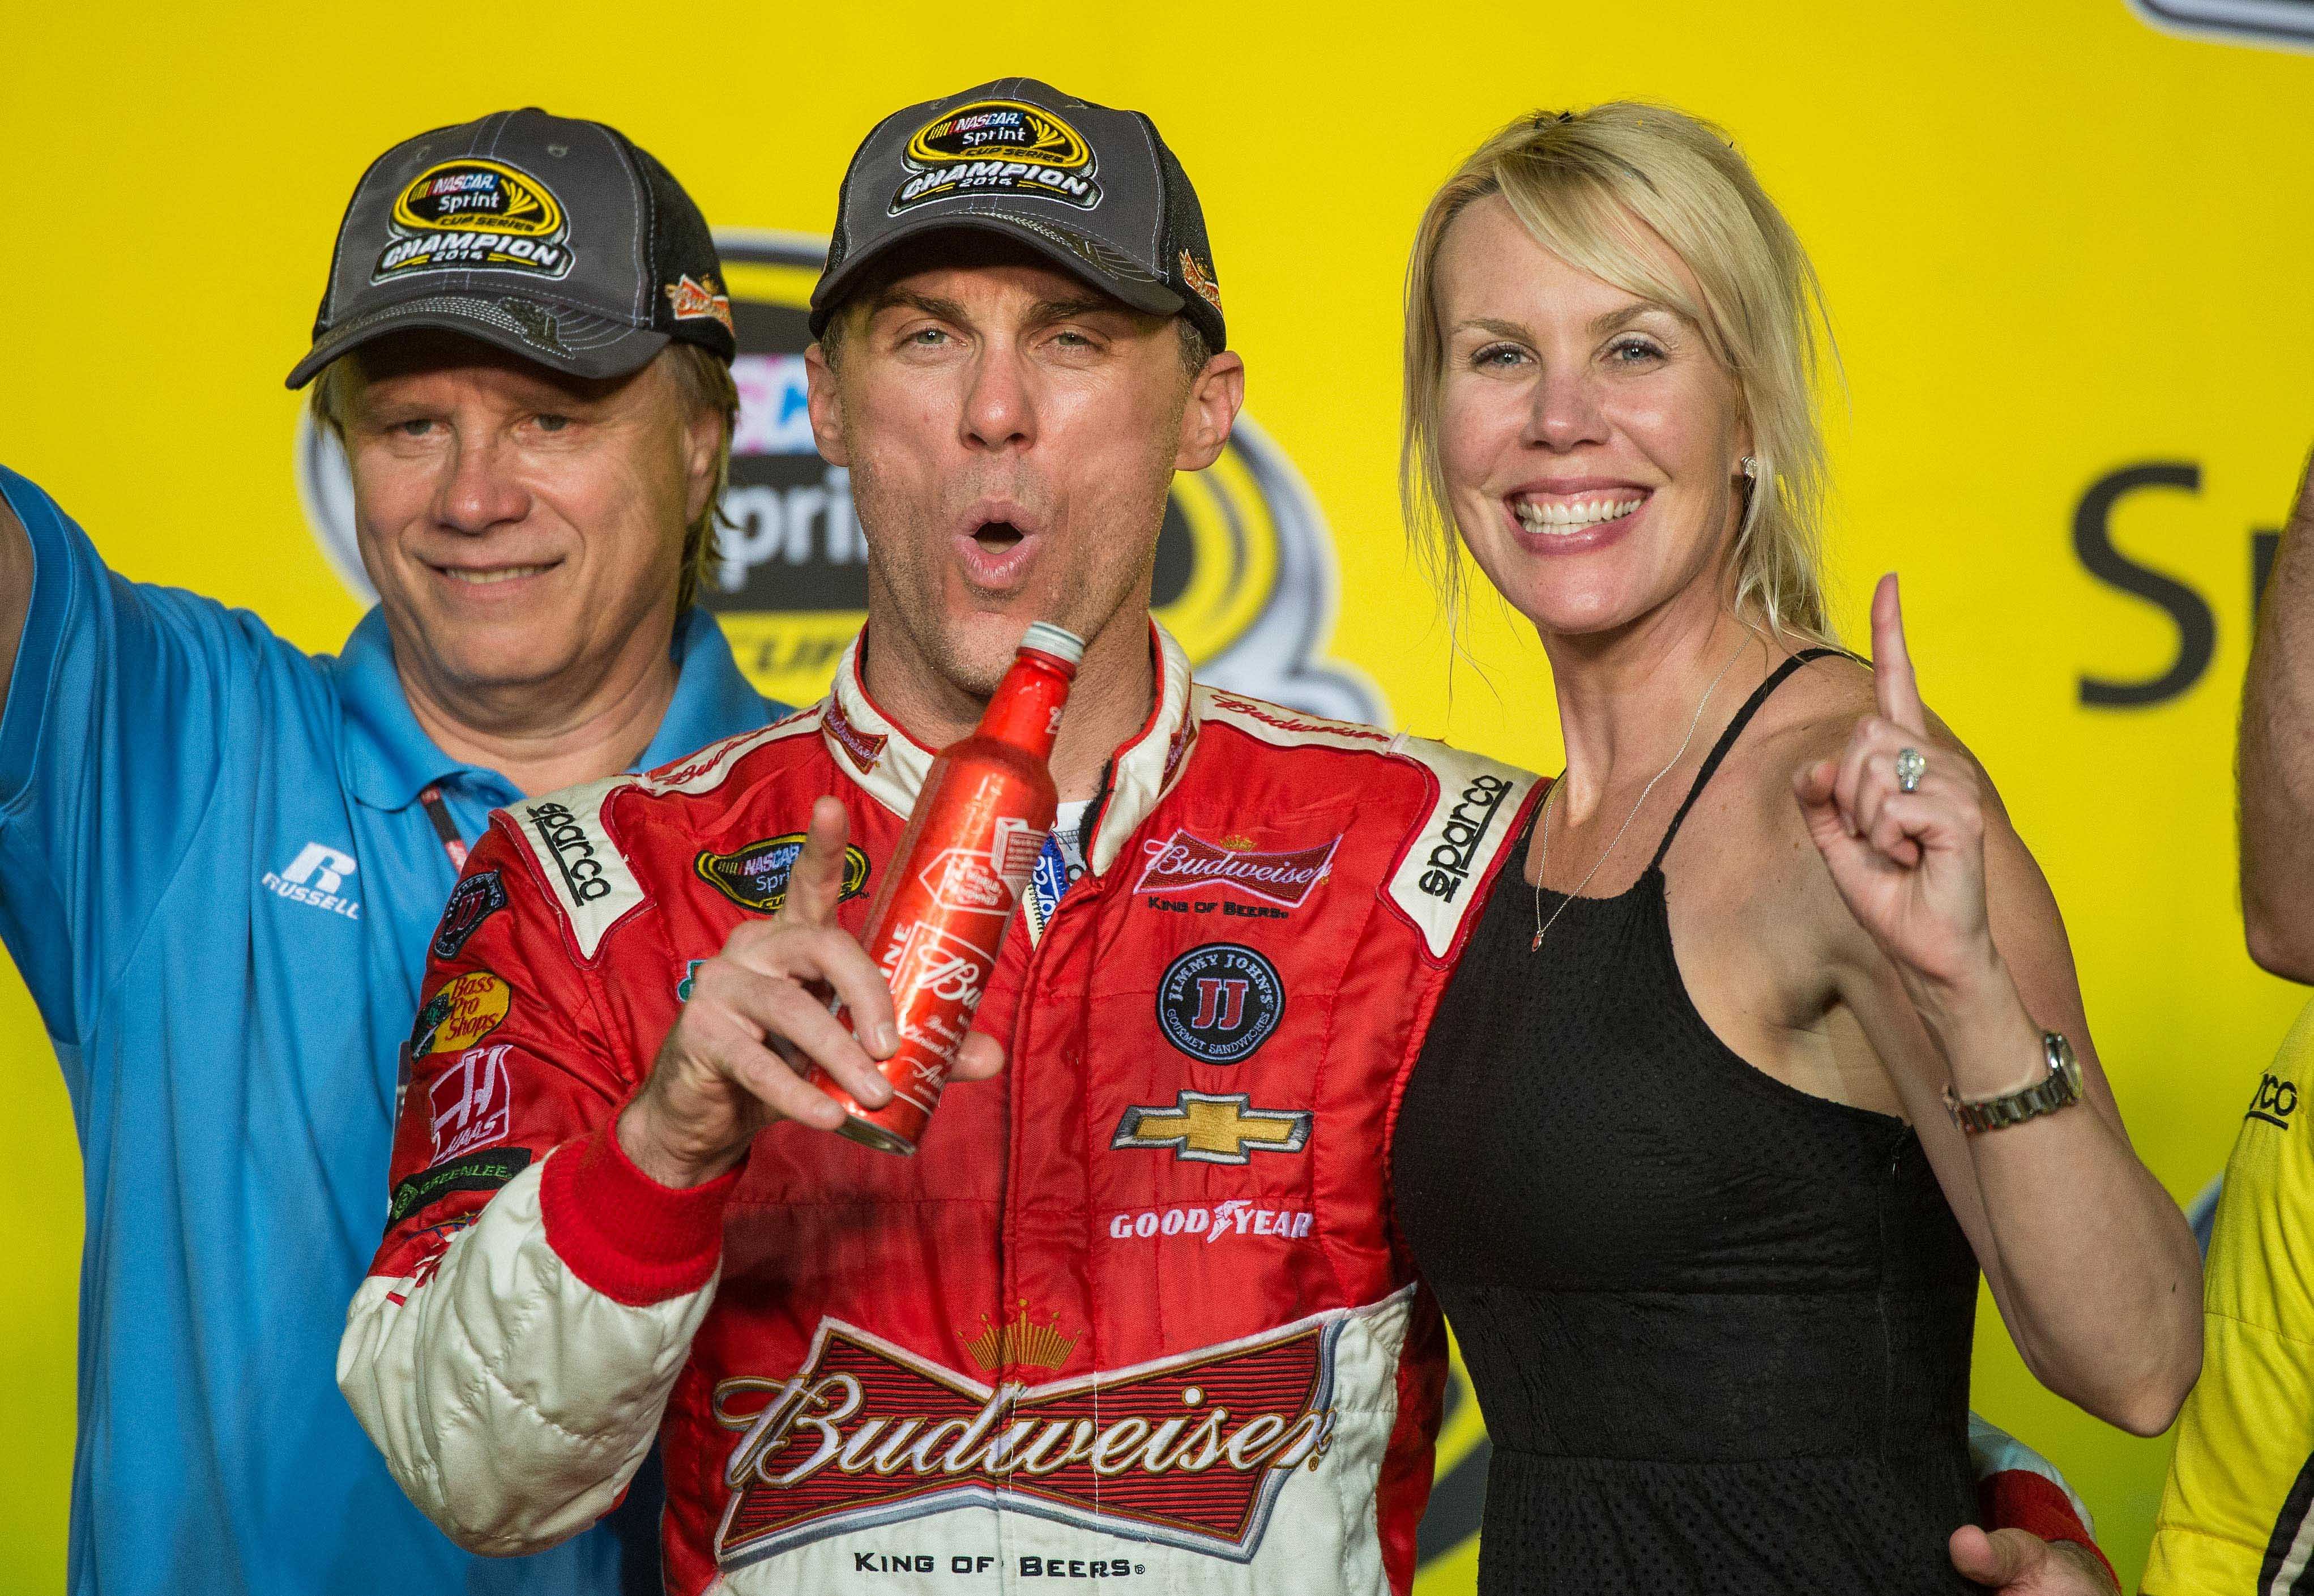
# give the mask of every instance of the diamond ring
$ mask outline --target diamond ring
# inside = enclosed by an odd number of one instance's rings
[[[1926,760],[1918,749],[1908,746],[1899,751],[1894,759],[1894,768],[1899,791],[1908,794],[1916,792],[1926,770]]]

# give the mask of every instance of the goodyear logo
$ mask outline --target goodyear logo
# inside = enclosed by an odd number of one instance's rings
[[[428,270],[492,269],[515,270],[553,278],[566,277],[573,261],[564,209],[547,185],[508,163],[483,159],[460,159],[427,168],[398,194],[389,217],[393,238],[376,262],[370,279],[375,284]]]
[[[808,295],[824,260],[824,243],[789,235],[737,233],[718,237],[740,355],[734,366],[742,403],[735,437],[721,567],[702,598],[719,617],[746,675],[770,698],[806,704],[825,693],[835,663],[865,618],[868,551],[852,504],[848,471],[826,465],[814,447],[805,401]],[[1177,475],[1157,546],[1153,596],[1156,615],[1184,646],[1205,683],[1333,719],[1374,722],[1388,713],[1379,692],[1360,674],[1323,655],[1335,617],[1336,564],[1329,527],[1295,466],[1252,420],[1241,416],[1220,459],[1208,471]],[[335,439],[299,406],[299,485],[309,519],[340,577],[366,602],[375,602],[357,548],[350,484]]]
[[[1056,199],[1085,210],[1098,206],[1102,194],[1093,177],[1094,164],[1088,143],[1064,121],[1044,108],[1005,99],[973,102],[923,126],[911,137],[902,158],[908,173],[888,207],[892,216],[923,203],[969,194],[1002,191]]]

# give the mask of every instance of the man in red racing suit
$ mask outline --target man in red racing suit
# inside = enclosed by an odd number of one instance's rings
[[[666,1574],[674,1592],[1002,1591],[1029,1581],[1239,1592],[1408,1592],[1445,1367],[1443,1327],[1392,1230],[1385,1170],[1397,1098],[1471,914],[1508,858],[1535,780],[1489,760],[1195,685],[1179,648],[1145,618],[1165,476],[1148,476],[1126,537],[1109,516],[1078,525],[1037,474],[1103,469],[1068,437],[1117,360],[1164,377],[1175,335],[1100,250],[872,279],[843,357],[847,432],[821,411],[835,377],[812,371],[822,447],[851,459],[871,558],[870,624],[821,704],[655,773],[568,790],[501,811],[473,856],[435,944],[393,1161],[389,1233],[349,1313],[339,1380],[411,1497],[464,1546],[514,1554],[574,1534],[613,1504],[657,1437],[667,1468]],[[826,1100],[729,1061],[769,1046],[840,1067],[794,964],[774,982],[745,967],[773,939],[858,932],[928,767],[1036,613],[1091,639],[1053,764],[1082,853],[1082,878],[1016,920],[977,1024],[1010,1057],[1003,1074],[952,1084],[912,1159],[824,1134]],[[1118,114],[1012,79],[890,119],[854,159],[841,226],[917,200],[922,152],[1029,117],[1095,146],[1109,199],[1125,201],[1140,132]],[[1003,466],[1009,496],[949,551],[929,509],[924,543],[964,571],[967,589],[910,587],[909,532],[861,411],[888,363],[922,409],[953,381],[963,420],[922,452],[967,474]],[[719,1080],[790,1115],[739,1116],[669,1167],[663,1105],[719,1047]],[[1183,434],[1181,464],[1210,461],[1237,406],[1214,297]],[[1202,305],[1202,227],[1179,251],[1134,266]],[[830,304],[877,239],[831,251]],[[876,1005],[830,966],[821,971],[871,1032]],[[1044,540],[1042,575],[1013,579],[1015,549]],[[928,681],[967,689],[943,721]]]
[[[419,1500],[465,1543],[508,1552],[576,1531],[610,1506],[665,1417],[670,1587],[833,1591],[856,1571],[916,1570],[922,1588],[986,1588],[990,1571],[1140,1577],[1153,1589],[1405,1590],[1444,1368],[1440,1320],[1392,1238],[1381,1173],[1397,1082],[1415,1055],[1467,912],[1500,861],[1532,778],[1488,761],[1193,686],[1179,648],[1161,635],[1161,700],[1141,734],[1119,750],[1079,881],[1039,933],[1016,920],[1015,953],[981,1015],[1009,1046],[1005,1077],[951,1086],[913,1160],[892,1157],[791,1122],[764,1132],[737,1175],[671,1194],[631,1167],[607,1130],[675,1021],[686,971],[779,895],[816,795],[838,795],[853,840],[840,923],[856,934],[932,756],[869,701],[848,657],[829,701],[652,778],[616,781],[501,812],[468,868],[496,904],[426,984],[502,1018],[460,1054],[428,1054],[410,1089],[395,1161],[394,1230],[353,1310],[354,1405],[439,1493]]]

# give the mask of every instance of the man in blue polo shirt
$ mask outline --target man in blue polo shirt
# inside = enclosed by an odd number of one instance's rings
[[[69,1583],[74,1592],[612,1592],[626,1570],[658,1589],[655,1526],[642,1522],[627,1548],[612,1524],[539,1557],[494,1565],[460,1552],[411,1507],[335,1389],[333,1363],[345,1309],[376,1238],[403,1051],[473,1047],[505,1009],[500,992],[411,1024],[428,946],[492,912],[485,900],[443,907],[486,812],[528,794],[668,761],[770,717],[693,594],[713,558],[713,503],[728,467],[735,342],[708,226],[666,169],[611,128],[521,110],[412,138],[371,165],[345,214],[310,353],[291,375],[348,447],[364,562],[381,596],[337,657],[301,656],[246,612],[121,579],[40,489],[0,469],[0,933],[32,991],[64,1069],[84,1154],[86,1215]],[[493,1114],[485,1067],[448,1114]]]

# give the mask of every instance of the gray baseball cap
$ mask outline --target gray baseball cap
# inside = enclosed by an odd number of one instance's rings
[[[1226,347],[1225,325],[1201,207],[1186,174],[1147,116],[1078,100],[1033,78],[1002,79],[896,112],[877,125],[856,151],[840,190],[838,216],[825,269],[811,296],[810,329],[816,338],[873,260],[905,241],[941,230],[983,230],[1012,238],[1136,310],[1188,317],[1215,351]]]
[[[296,390],[345,352],[385,334],[425,327],[466,334],[553,368],[588,377],[619,376],[639,368],[674,339],[694,342],[730,362],[737,351],[732,317],[712,237],[700,211],[665,167],[616,130],[599,123],[560,118],[534,108],[504,111],[412,137],[384,154],[364,173],[343,217],[310,349],[286,380]]]

